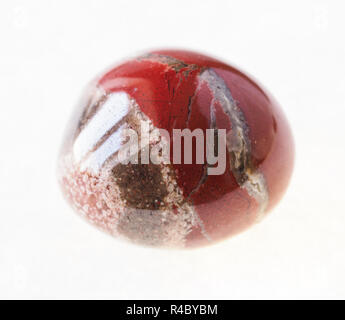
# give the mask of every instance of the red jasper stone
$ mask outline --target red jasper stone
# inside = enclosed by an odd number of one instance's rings
[[[238,233],[261,219],[279,201],[287,187],[292,172],[294,151],[292,135],[284,114],[272,96],[247,75],[235,68],[215,59],[194,52],[174,50],[163,50],[152,52],[126,61],[103,74],[87,88],[84,98],[73,115],[64,141],[59,160],[59,172],[60,184],[64,194],[75,210],[96,226],[115,236],[146,245],[172,247],[189,247],[206,245]],[[173,132],[178,129],[198,130],[206,137],[207,129],[214,129],[216,133],[225,132],[224,173],[215,175],[208,171],[217,164],[198,163],[196,141],[191,147],[192,164],[183,162],[186,151],[183,146],[187,141],[182,139],[181,150],[182,163],[177,163],[173,157],[175,141]],[[146,147],[151,152],[156,145],[168,146],[170,163],[144,163],[143,158],[145,144],[137,150],[138,163],[121,163],[118,157],[120,150],[128,141],[128,129],[138,134],[139,139],[144,137],[142,130],[145,125],[149,131]],[[222,150],[215,139],[215,155]],[[160,129],[166,129],[167,136],[163,135]],[[202,152],[206,158],[206,143]]]

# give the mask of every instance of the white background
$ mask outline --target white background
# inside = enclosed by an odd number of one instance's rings
[[[97,298],[144,299],[224,298],[345,298],[345,149],[345,80],[344,1],[338,1],[152,1],[2,1],[0,5],[0,215],[0,298]],[[280,102],[290,121],[296,141],[296,164],[293,179],[284,199],[264,221],[242,234],[214,246],[190,251],[170,251],[138,247],[120,242],[96,230],[76,216],[62,198],[56,180],[56,157],[65,125],[84,85],[99,72],[116,61],[143,50],[159,47],[177,47],[197,50],[233,63],[258,79]]]

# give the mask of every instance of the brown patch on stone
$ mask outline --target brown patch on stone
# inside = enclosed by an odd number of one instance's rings
[[[130,163],[126,164],[117,164],[112,170],[113,177],[121,193],[121,197],[126,203],[128,207],[139,209],[157,210],[165,207],[164,199],[168,194],[165,183],[164,183],[161,172],[161,168],[159,165],[149,164],[133,164]]]

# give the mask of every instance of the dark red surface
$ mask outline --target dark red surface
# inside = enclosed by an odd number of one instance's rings
[[[265,176],[269,195],[268,210],[272,208],[282,196],[288,184],[293,165],[293,143],[290,130],[286,120],[280,108],[267,92],[249,77],[237,69],[212,58],[192,52],[171,50],[154,51],[154,54],[173,57],[195,67],[186,67],[177,71],[163,63],[152,58],[141,58],[130,60],[113,69],[100,78],[99,83],[108,92],[124,90],[137,101],[141,109],[153,122],[156,127],[167,129],[172,134],[172,129],[195,128],[205,129],[210,128],[210,105],[213,97],[208,87],[203,84],[197,94],[193,95],[198,85],[198,76],[205,68],[212,68],[225,82],[238,106],[244,115],[249,129],[252,163]],[[177,181],[187,198],[190,194],[190,199],[204,224],[206,232],[215,240],[237,233],[252,224],[256,219],[258,204],[236,181],[229,167],[228,163],[226,172],[219,176],[209,176],[206,181],[196,192],[192,192],[197,185],[203,173],[203,165],[196,164],[174,165],[177,172]],[[218,127],[231,131],[231,123],[220,107],[216,106],[216,122]],[[188,236],[187,244],[194,245],[200,245],[206,242],[199,228],[195,228]],[[190,113],[188,122],[188,107],[190,103]],[[190,68],[188,74],[184,72]]]

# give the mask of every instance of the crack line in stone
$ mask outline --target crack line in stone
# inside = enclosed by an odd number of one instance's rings
[[[243,114],[236,104],[229,89],[222,78],[213,70],[209,68],[199,74],[199,80],[206,83],[213,94],[212,107],[215,101],[217,101],[228,116],[231,124],[231,129],[227,136],[227,148],[230,155],[230,168],[238,184],[247,191],[250,196],[254,197],[259,204],[258,218],[261,218],[268,204],[268,191],[264,175],[256,168],[254,168],[251,159],[251,149],[250,140],[248,136],[248,128]]]

